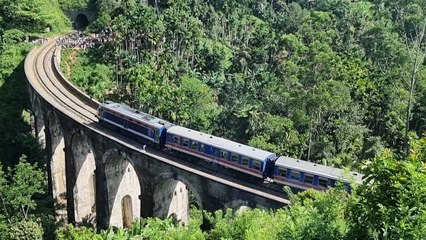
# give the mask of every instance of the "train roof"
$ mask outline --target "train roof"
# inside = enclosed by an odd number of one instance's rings
[[[352,179],[357,183],[362,184],[362,178],[364,175],[356,172],[346,171],[343,169],[336,168],[311,162],[296,159],[284,156],[280,156],[276,162],[276,166],[281,167],[298,170],[298,171],[313,174],[318,176],[322,176],[330,179],[334,179],[338,180],[343,179],[347,181],[351,181]]]
[[[232,141],[222,138],[194,130],[179,126],[173,126],[167,130],[168,134],[177,135],[186,138],[217,148],[231,152],[248,157],[254,159],[263,161],[269,157],[275,156],[275,153],[270,152],[252,147]]]
[[[122,104],[108,101],[108,102],[103,103],[100,105],[104,108],[121,113],[122,113],[135,119],[139,120],[156,128],[163,128],[163,127],[167,128],[173,125],[173,124],[167,121],[153,116]]]

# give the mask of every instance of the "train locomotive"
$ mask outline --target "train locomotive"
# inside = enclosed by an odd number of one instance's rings
[[[110,125],[117,129],[141,140],[145,143],[151,146],[162,149],[167,149],[172,153],[189,155],[193,157],[218,164],[234,170],[272,181],[276,183],[289,186],[295,189],[304,190],[310,188],[322,190],[335,186],[337,182],[342,182],[350,192],[350,182],[361,183],[363,175],[355,172],[347,172],[341,169],[336,168],[283,156],[279,157],[274,153],[242,144],[222,138],[173,124],[169,122],[119,103],[108,101],[100,104],[97,113],[97,117],[101,123]]]

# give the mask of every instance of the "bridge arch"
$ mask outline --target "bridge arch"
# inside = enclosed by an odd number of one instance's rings
[[[139,199],[141,192],[140,182],[136,172],[130,160],[129,156],[122,152],[117,151],[115,148],[106,152],[103,158],[105,165],[105,173],[108,199],[109,221],[109,226],[122,227],[129,222],[129,218],[128,214],[132,213],[132,221],[140,217],[141,203]]]
[[[58,214],[58,221],[65,221],[66,217],[67,194],[66,181],[66,170],[65,151],[64,153],[65,146],[64,135],[59,120],[58,116],[52,111],[47,113],[48,125],[47,123],[49,136],[48,147],[50,158],[50,162],[49,160],[51,178],[52,194],[55,201],[56,207],[55,207]]]
[[[166,218],[171,217],[178,221],[180,221],[185,224],[189,221],[189,210],[190,204],[194,205],[202,210],[202,203],[201,199],[199,195],[191,185],[189,182],[182,178],[171,173],[164,173],[166,174],[161,174],[156,178],[153,198],[154,202],[153,216],[155,217]]]
[[[96,168],[95,159],[91,145],[87,137],[83,134],[78,132],[78,133],[73,134],[71,141],[71,148],[75,177],[75,183],[73,187],[74,208],[75,220],[77,222],[92,226],[96,225],[96,179],[95,172]]]

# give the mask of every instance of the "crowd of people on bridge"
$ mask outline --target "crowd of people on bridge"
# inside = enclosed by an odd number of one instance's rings
[[[88,35],[84,34],[85,33],[81,31],[77,31],[60,38],[56,41],[57,46],[61,46],[63,48],[71,48],[86,49],[98,47],[103,44],[107,42],[112,41],[112,33],[111,29],[105,29],[97,33],[96,33]]]
[[[49,40],[47,38],[33,37],[29,37],[27,36],[25,40],[25,42],[28,42],[38,44],[43,44]]]
[[[47,38],[35,38],[37,39],[33,39],[29,41],[29,42],[37,44],[42,44],[46,42],[47,42]]]

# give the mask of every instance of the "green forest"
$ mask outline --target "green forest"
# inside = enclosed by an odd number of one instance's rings
[[[0,239],[314,239],[426,239],[426,11],[426,2],[421,0],[372,0],[368,1],[328,0],[315,1],[297,0],[155,0],[151,1],[119,0],[0,0],[0,152]],[[190,223],[185,226],[171,220],[141,219],[129,229],[111,229],[100,232],[84,227],[55,227],[53,205],[48,195],[45,169],[47,158],[31,132],[30,108],[23,66],[24,57],[34,45],[25,40],[29,38],[59,35],[71,29],[71,21],[65,17],[70,10],[87,8],[96,13],[96,19],[85,29],[87,33],[111,29],[114,34],[112,40],[98,48],[86,50],[69,49],[62,52],[62,70],[75,84],[97,99],[121,102],[172,122],[284,155],[337,167],[345,167],[365,173],[365,181],[349,195],[340,186],[325,192],[308,191],[295,195],[290,193],[292,205],[276,211],[261,210],[204,212],[198,209],[192,209]]]

